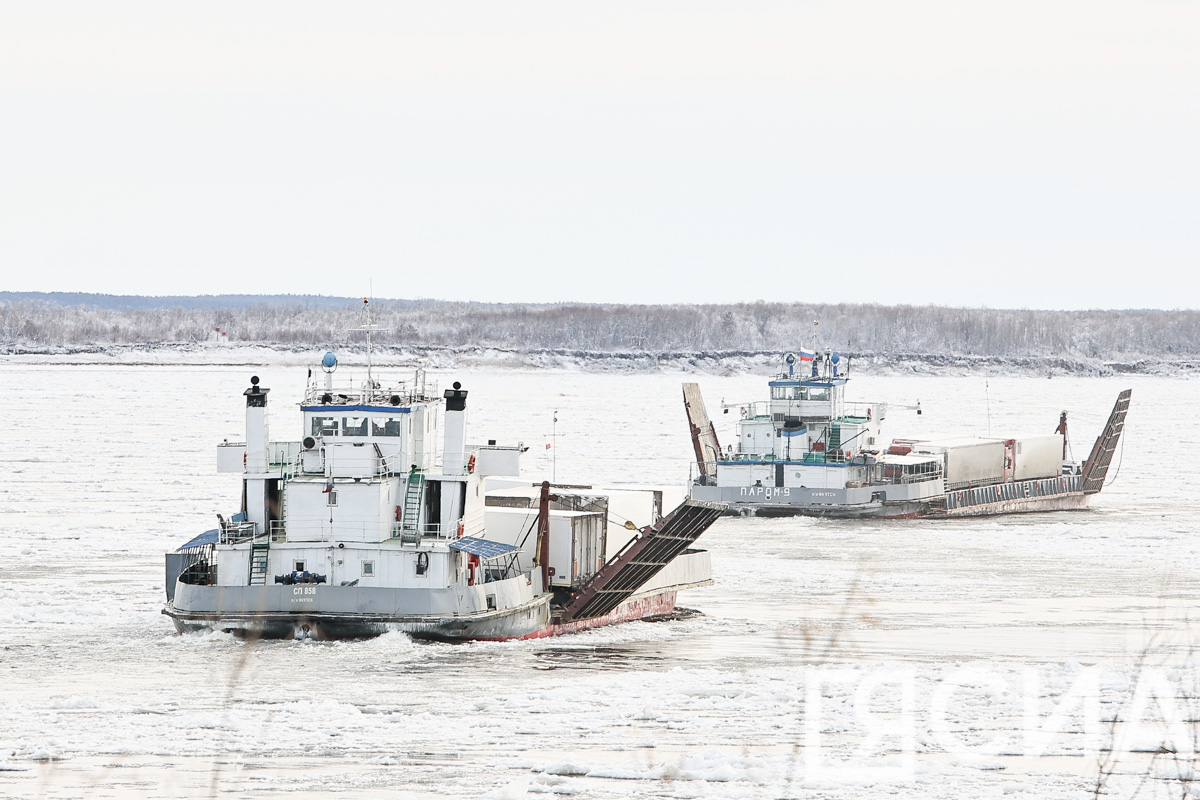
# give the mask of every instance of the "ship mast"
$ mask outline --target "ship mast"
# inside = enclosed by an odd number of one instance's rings
[[[362,331],[366,333],[367,355],[367,383],[364,393],[364,401],[376,387],[372,376],[373,360],[373,344],[371,335],[373,331],[388,331],[388,328],[372,324],[370,314],[370,307],[369,298],[363,298],[365,324],[359,327],[347,329],[351,331]]]

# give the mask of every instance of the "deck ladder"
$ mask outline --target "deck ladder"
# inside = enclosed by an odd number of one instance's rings
[[[419,524],[421,499],[423,492],[424,476],[416,471],[409,474],[406,488],[401,525],[401,533],[402,543],[418,543],[420,539]]]
[[[270,546],[270,538],[269,534],[259,541],[258,536],[251,540],[251,545],[249,585],[265,585],[268,566],[268,557]]]

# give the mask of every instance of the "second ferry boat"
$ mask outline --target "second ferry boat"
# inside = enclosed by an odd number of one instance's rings
[[[1083,464],[1066,460],[1066,412],[1053,434],[1007,438],[897,439],[885,445],[881,427],[887,413],[887,403],[848,403],[844,396],[849,370],[837,353],[802,351],[785,355],[784,369],[769,380],[770,401],[741,404],[735,442],[722,449],[696,383],[684,383],[683,393],[696,460],[688,491],[692,500],[727,503],[729,513],[742,515],[860,517],[921,517],[972,516],[1085,508],[1090,496],[1102,490],[1107,472],[1123,430],[1132,390],[1121,391],[1105,427]]]

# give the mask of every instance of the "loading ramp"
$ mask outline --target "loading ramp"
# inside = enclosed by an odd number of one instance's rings
[[[727,509],[725,504],[688,500],[654,524],[643,529],[586,582],[562,608],[562,621],[568,621],[600,617],[610,612],[636,592],[676,557],[690,547],[696,540]]]
[[[1104,485],[1105,478],[1122,433],[1131,398],[1131,388],[1120,392],[1103,432],[1097,439],[1088,458],[1085,462],[1082,473],[1081,490],[1086,496],[1100,492]]]

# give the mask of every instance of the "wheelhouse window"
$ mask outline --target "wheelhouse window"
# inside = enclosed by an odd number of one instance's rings
[[[801,399],[811,401],[828,401],[830,398],[828,387],[802,387],[801,392]]]
[[[375,417],[371,419],[371,431],[373,436],[382,436],[399,437],[401,434],[401,420],[396,417]]]
[[[324,417],[314,416],[312,420],[311,436],[334,436],[338,435],[338,419],[331,417]]]
[[[342,430],[342,436],[368,436],[368,417],[344,417],[342,421],[343,425]]]

